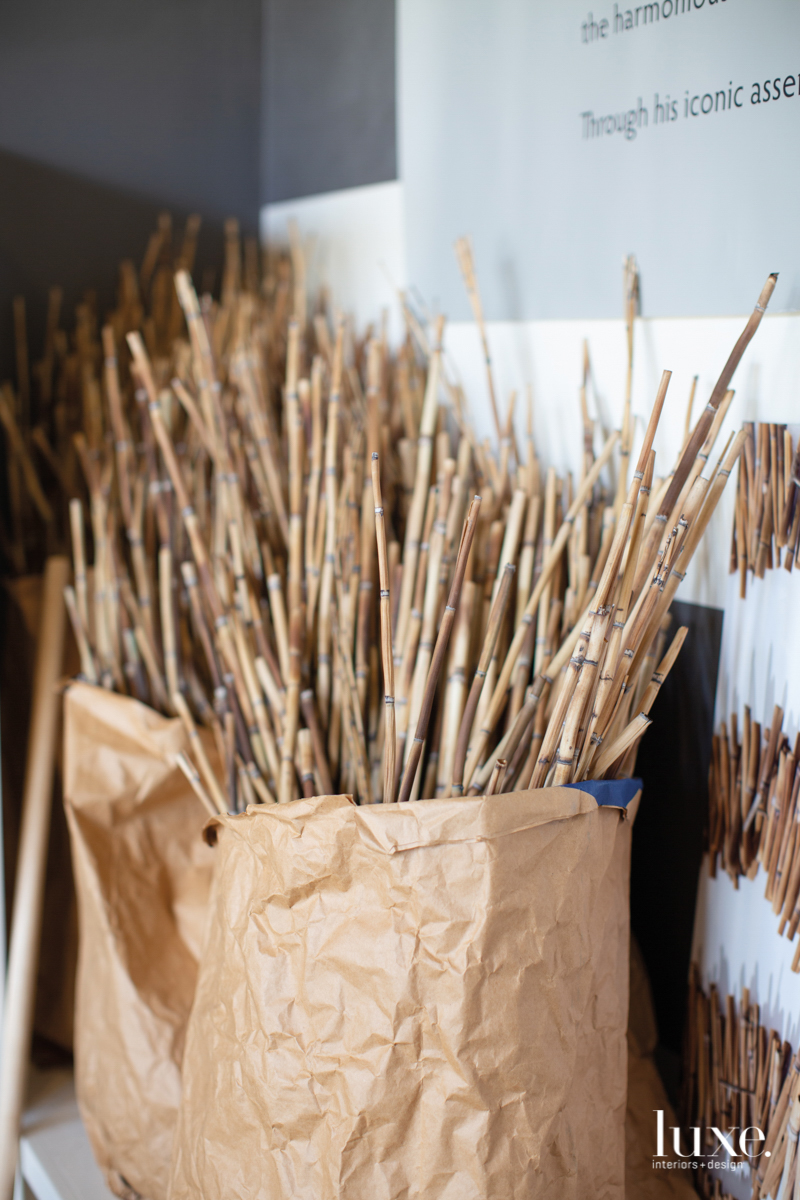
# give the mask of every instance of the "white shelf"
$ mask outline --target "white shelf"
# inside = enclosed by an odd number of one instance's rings
[[[37,1200],[115,1200],[95,1162],[76,1102],[72,1072],[59,1070],[33,1073],[30,1086],[30,1102],[23,1116],[20,1143],[20,1171],[29,1194]]]

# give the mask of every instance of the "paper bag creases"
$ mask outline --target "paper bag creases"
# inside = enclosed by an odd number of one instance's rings
[[[465,801],[426,801],[395,806],[353,807],[347,797],[323,797],[215,821],[219,857],[210,906],[209,926],[184,1056],[182,1097],[170,1188],[170,1200],[422,1200],[587,1200],[624,1197],[628,976],[630,822],[578,789],[549,789]]]
[[[70,828],[79,911],[79,943],[75,1033],[75,1068],[78,1102],[96,1158],[112,1190],[119,1196],[165,1200],[180,1091],[180,1071],[187,1022],[194,994],[214,859],[201,834],[206,814],[173,761],[186,742],[180,721],[169,720],[133,700],[78,683],[67,691],[65,701],[65,804]]]

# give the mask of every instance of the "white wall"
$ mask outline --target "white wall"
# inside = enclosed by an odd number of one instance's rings
[[[740,879],[737,891],[726,873],[718,868],[716,879],[709,878],[706,861],[700,883],[693,941],[693,959],[699,963],[704,983],[717,982],[723,994],[729,990],[738,997],[745,985],[762,1008],[762,1023],[774,1028],[796,1048],[800,1045],[800,975],[790,971],[797,942],[778,935],[778,919],[764,896],[767,874],[760,870],[754,880]],[[790,575],[782,568],[767,572],[764,581],[748,581],[748,599],[740,601],[736,576],[728,576],[716,709],[716,726],[736,711],[741,725],[743,706],[749,703],[754,719],[768,726],[776,703],[784,709],[784,729],[792,743],[800,725],[800,630],[796,616],[800,613],[800,577],[796,570]]]
[[[363,329],[370,321],[380,324],[382,308],[389,307],[391,316],[390,334],[395,341],[402,335],[402,326],[396,301],[396,289],[406,287],[406,257],[402,183],[396,181],[354,188],[263,206],[261,213],[262,240],[283,243],[288,242],[288,221],[296,221],[307,250],[309,294],[323,284],[329,287],[333,304],[354,315],[359,329]]]

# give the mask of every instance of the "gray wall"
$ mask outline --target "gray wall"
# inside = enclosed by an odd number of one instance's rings
[[[72,0],[31,0],[0,5],[0,148],[162,205],[200,209],[219,220],[232,213],[254,223],[258,201],[258,145],[261,11],[257,0]]]
[[[64,287],[67,319],[86,286],[97,288],[102,307],[112,302],[118,261],[125,256],[139,261],[159,210],[169,209],[179,225],[188,211],[199,211],[204,220],[197,265],[220,262],[222,219],[234,214],[248,230],[255,230],[261,203],[396,178],[395,93],[395,0],[111,0],[30,0],[0,5],[0,379],[13,376],[12,297],[26,295],[31,355],[40,354],[47,288],[56,282]]]
[[[204,217],[198,265],[209,259],[219,263],[220,227],[224,216],[237,215],[247,229],[255,230],[259,203],[259,150],[261,51],[261,0],[55,0],[0,5],[0,379],[13,375],[11,300],[16,293],[27,296],[32,356],[40,355],[46,287],[57,282],[65,288],[65,313],[70,326],[72,305],[86,287],[96,287],[103,306],[112,300],[118,260],[130,256],[139,262],[159,210],[170,209],[178,224],[190,209]]]
[[[264,121],[262,129],[262,202],[274,202],[397,178],[395,122],[395,0],[264,0]]]

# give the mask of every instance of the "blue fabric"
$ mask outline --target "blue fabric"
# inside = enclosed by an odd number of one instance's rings
[[[579,789],[592,795],[599,806],[614,806],[625,810],[642,786],[641,780],[637,778],[616,780],[590,780],[565,786]]]

